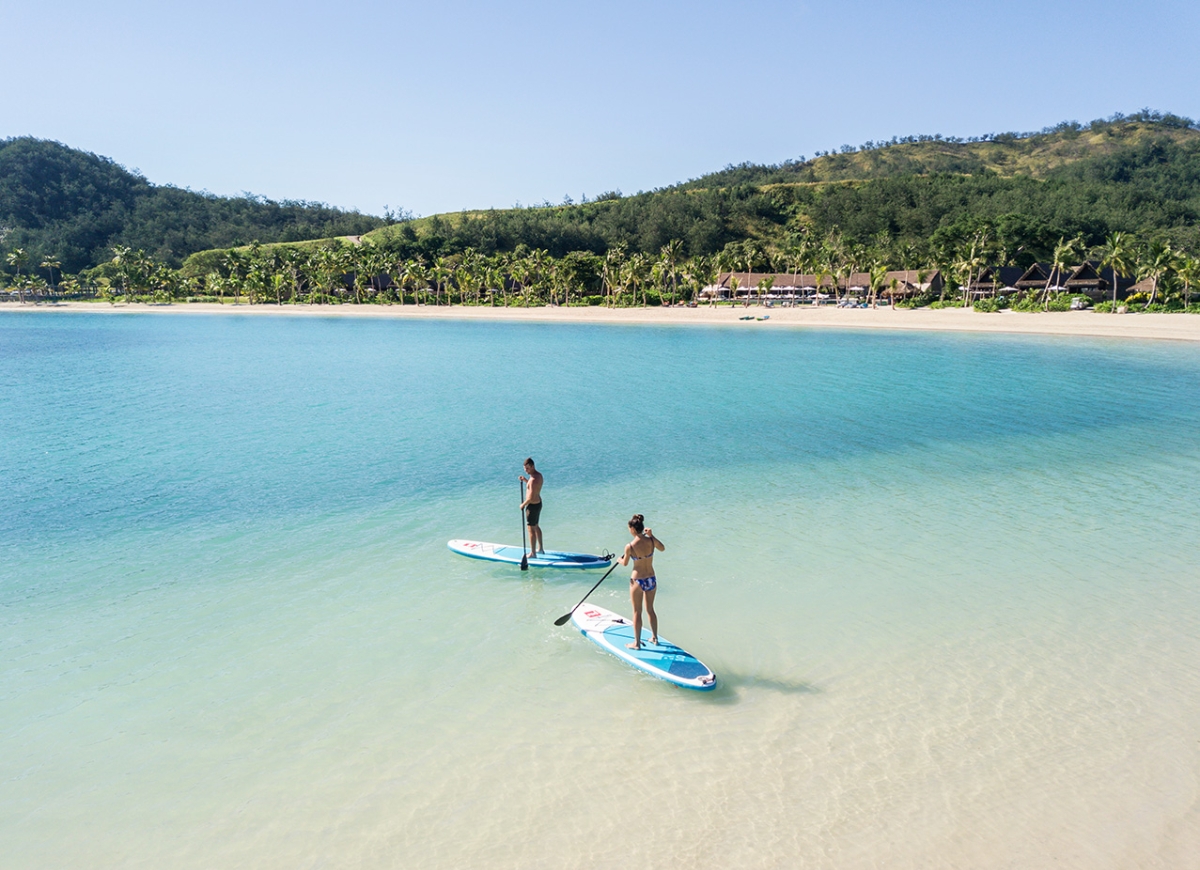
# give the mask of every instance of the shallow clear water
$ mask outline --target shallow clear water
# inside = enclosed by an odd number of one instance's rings
[[[667,867],[1183,867],[1200,855],[1200,499],[1200,353],[1193,345],[960,335],[211,317],[9,314],[0,318],[0,432],[0,843],[6,867]],[[669,548],[658,559],[660,628],[719,673],[716,692],[692,693],[635,673],[556,620],[600,575],[519,571],[452,556],[448,538],[519,541],[518,474],[526,454],[546,473],[546,546],[595,552],[624,544],[626,517],[640,511]],[[627,610],[626,581],[614,573],[592,599]]]

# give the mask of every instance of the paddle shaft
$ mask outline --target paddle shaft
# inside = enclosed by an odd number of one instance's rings
[[[521,517],[522,547],[523,553],[520,565],[520,570],[524,571],[528,570],[528,557],[526,545],[526,510],[524,506],[525,494],[525,482],[520,479],[519,484],[522,498]]]
[[[555,626],[560,626],[564,624],[569,620],[576,609],[578,609],[590,595],[612,572],[618,564],[615,555],[613,564],[601,578],[569,612],[555,621]]]

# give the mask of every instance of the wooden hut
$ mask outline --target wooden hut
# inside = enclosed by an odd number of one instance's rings
[[[1014,284],[1017,289],[1026,292],[1036,292],[1045,290],[1048,285],[1051,291],[1061,291],[1066,289],[1066,281],[1070,273],[1056,268],[1053,264],[1043,263],[1033,263]]]
[[[969,298],[981,298],[999,295],[1006,288],[1015,287],[1016,283],[1025,274],[1025,270],[1017,266],[985,267],[970,284],[968,290]]]

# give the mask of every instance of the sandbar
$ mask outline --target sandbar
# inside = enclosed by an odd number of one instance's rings
[[[257,316],[448,319],[580,324],[729,326],[744,329],[816,328],[913,330],[1077,336],[1184,341],[1200,341],[1200,316],[1180,313],[1132,313],[1118,314],[1083,311],[1030,313],[1009,311],[982,313],[969,308],[913,309],[873,309],[801,306],[788,308],[736,307],[723,306],[622,308],[541,306],[525,307],[380,305],[376,304],[302,305],[191,303],[159,304],[146,303],[118,304],[82,302],[31,303],[7,302],[0,304],[0,312],[57,312],[194,314]]]

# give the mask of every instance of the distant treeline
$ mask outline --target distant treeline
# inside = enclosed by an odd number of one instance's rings
[[[1179,249],[1195,250],[1200,219],[1200,134],[1181,139],[1143,128],[1102,153],[1086,154],[1047,169],[1040,180],[1026,175],[1002,176],[965,154],[959,172],[941,171],[931,174],[897,170],[882,177],[822,184],[784,183],[768,174],[762,183],[741,182],[725,186],[686,186],[581,204],[446,215],[376,231],[370,238],[402,257],[446,257],[468,249],[490,254],[540,248],[559,258],[573,251],[602,254],[618,245],[651,255],[671,240],[682,241],[685,256],[713,254],[733,243],[749,240],[776,247],[801,233],[821,237],[834,232],[857,244],[870,244],[885,236],[894,246],[916,248],[929,261],[937,247],[959,242],[983,222],[1000,227],[1015,263],[1026,265],[1049,257],[1058,238],[1077,236],[1092,247],[1114,232],[1167,237]]]
[[[1197,130],[1197,123],[1188,117],[1146,109],[1130,114],[1116,113],[1107,118],[1094,120],[1085,125],[1075,121],[1065,121],[1038,131],[990,133],[966,137],[945,136],[938,134],[896,136],[884,141],[869,141],[856,147],[848,144],[826,151],[816,151],[811,160],[804,155],[775,164],[757,164],[746,162],[673,186],[680,189],[691,189],[749,184],[812,183],[837,179],[829,177],[841,169],[851,170],[843,177],[862,180],[887,175],[939,172],[987,172],[995,170],[996,162],[982,159],[962,149],[955,149],[951,154],[927,149],[914,153],[908,148],[905,157],[894,162],[846,161],[835,158],[887,149],[906,151],[895,147],[906,145],[955,145],[981,143],[995,143],[1011,146],[1019,142],[1035,146],[1052,139],[1073,140],[1086,131],[1094,133],[1103,132],[1119,135],[1142,126],[1164,130]]]
[[[613,191],[588,202],[440,215],[413,221],[405,215],[376,218],[304,202],[271,202],[250,196],[231,199],[154,185],[105,158],[31,138],[0,141],[0,251],[20,252],[28,269],[48,260],[61,272],[76,273],[109,261],[117,247],[136,251],[176,268],[192,253],[212,250],[204,265],[184,272],[205,275],[224,250],[246,245],[363,235],[397,261],[454,257],[469,250],[485,257],[539,250],[556,259],[573,254],[603,257],[614,249],[656,257],[665,245],[679,243],[681,257],[711,256],[747,243],[765,252],[784,250],[801,238],[822,239],[835,235],[844,242],[881,250],[892,264],[944,262],[986,225],[1005,262],[1024,265],[1050,258],[1059,239],[1076,237],[1084,247],[1096,247],[1114,232],[1162,239],[1178,251],[1195,252],[1200,244],[1200,134],[1191,118],[1148,110],[1082,124],[1068,121],[1037,133],[988,134],[964,140],[935,136],[906,137],[771,166],[744,164],[679,185],[628,196]],[[17,271],[11,263],[0,263],[10,277]]]
[[[74,273],[109,260],[115,245],[144,250],[163,262],[178,267],[187,256],[199,250],[248,244],[253,241],[286,241],[361,234],[386,224],[385,220],[316,203],[293,201],[276,202],[248,195],[232,198],[153,184],[107,158],[48,141],[21,136],[0,141],[0,248],[24,250],[31,260],[55,259],[65,271]]]

